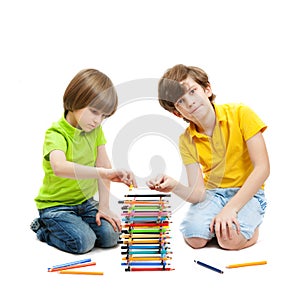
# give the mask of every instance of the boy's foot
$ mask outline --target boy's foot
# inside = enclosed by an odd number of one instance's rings
[[[39,218],[37,218],[33,220],[30,226],[31,230],[32,230],[36,233],[41,227],[41,223]]]

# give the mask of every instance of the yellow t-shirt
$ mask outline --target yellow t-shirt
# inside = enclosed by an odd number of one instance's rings
[[[267,127],[261,119],[248,107],[242,104],[230,104],[214,105],[216,116],[216,125],[212,137],[200,133],[196,131],[196,127],[194,123],[190,123],[190,125],[180,137],[179,142],[179,147],[183,162],[186,165],[194,163],[200,163],[204,177],[205,185],[207,189],[236,187],[241,187],[253,169],[247,148],[246,141],[252,137],[260,131],[263,132]]]

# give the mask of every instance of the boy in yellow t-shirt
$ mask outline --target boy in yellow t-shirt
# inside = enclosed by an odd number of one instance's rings
[[[179,117],[183,118],[191,124],[180,137],[179,142],[180,152],[187,171],[188,181],[188,186],[183,185],[168,175],[162,175],[148,181],[148,187],[164,192],[172,192],[191,204],[186,216],[181,225],[181,230],[187,244],[193,248],[203,248],[212,238],[216,237],[219,245],[224,249],[239,250],[250,246],[257,242],[259,231],[259,226],[262,222],[266,206],[266,202],[264,194],[264,183],[269,175],[270,168],[268,155],[262,133],[267,127],[258,116],[248,107],[242,104],[228,104],[218,105],[214,104],[215,95],[214,95],[206,73],[201,68],[176,65],[165,73],[159,83],[159,101],[162,107]]]

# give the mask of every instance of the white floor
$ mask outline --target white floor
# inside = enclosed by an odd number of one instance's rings
[[[268,299],[272,295],[277,295],[281,299],[300,299],[297,290],[297,272],[294,259],[297,254],[296,247],[289,247],[280,245],[278,237],[281,233],[281,224],[273,222],[276,218],[276,210],[270,206],[261,229],[261,233],[258,243],[252,247],[239,251],[225,251],[213,245],[200,250],[191,249],[184,243],[178,228],[181,219],[188,206],[184,205],[173,213],[171,232],[172,240],[171,245],[173,253],[172,266],[176,270],[168,272],[125,272],[121,264],[120,246],[110,250],[96,249],[85,255],[77,256],[62,252],[47,245],[37,240],[35,234],[29,230],[30,219],[36,215],[34,211],[19,221],[21,230],[16,237],[10,236],[6,240],[10,247],[2,243],[2,265],[1,272],[4,278],[1,285],[1,294],[6,295],[4,299],[17,299],[21,297],[27,299],[98,299],[112,297],[112,299],[145,299],[185,297],[219,299]],[[89,258],[96,262],[96,266],[88,267],[84,270],[103,271],[104,276],[72,275],[64,275],[47,272],[47,268],[57,264],[78,260],[78,259]],[[267,265],[226,270],[225,266],[229,264],[262,260],[268,260]],[[194,258],[225,271],[223,275],[204,268],[194,263]]]

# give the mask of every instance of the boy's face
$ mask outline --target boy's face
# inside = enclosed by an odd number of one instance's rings
[[[85,107],[87,108],[80,109],[73,112],[76,122],[77,123],[75,127],[79,128],[86,132],[89,132],[100,126],[102,122],[106,117],[101,111],[95,108],[91,107]]]
[[[196,123],[200,120],[204,118],[208,111],[208,109],[211,109],[211,103],[209,99],[212,93],[210,86],[207,86],[205,89],[191,78],[187,77],[184,81],[180,82],[180,84],[184,85],[185,89],[187,92],[180,98],[175,102],[175,107],[182,117]],[[177,115],[175,111],[174,114]]]

